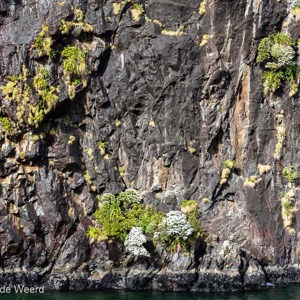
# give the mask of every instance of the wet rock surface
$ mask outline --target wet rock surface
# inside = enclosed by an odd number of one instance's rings
[[[294,235],[284,228],[281,213],[280,196],[290,188],[280,173],[285,165],[292,165],[299,171],[299,93],[292,98],[283,90],[270,96],[263,96],[260,67],[255,62],[257,47],[260,39],[283,28],[291,33],[294,39],[299,38],[299,20],[288,13],[286,1],[205,1],[205,11],[199,12],[200,1],[168,1],[152,0],[140,2],[144,10],[138,20],[133,16],[133,3],[123,3],[117,11],[110,1],[85,0],[81,1],[10,1],[0,2],[0,63],[1,85],[5,84],[8,75],[19,74],[25,63],[31,77],[39,65],[47,65],[53,74],[53,83],[60,86],[59,102],[37,129],[21,128],[15,138],[2,137],[0,147],[0,284],[44,285],[50,290],[69,290],[114,288],[170,290],[213,291],[236,290],[265,287],[270,283],[275,285],[291,282],[299,282],[299,212],[293,220]],[[196,199],[202,210],[202,223],[208,235],[207,241],[198,241],[193,254],[168,253],[161,249],[151,253],[151,259],[137,259],[127,255],[121,242],[97,242],[86,239],[86,231],[93,219],[93,213],[97,207],[96,195],[106,192],[117,193],[129,187],[137,189],[145,201],[164,211],[178,208],[183,199]],[[55,37],[58,48],[66,42],[59,33],[60,22],[73,16],[72,6],[84,11],[85,21],[94,27],[93,34],[86,34],[74,27],[68,42],[86,44],[89,72],[87,86],[77,86],[75,100],[69,101],[60,62],[45,58],[38,58],[32,46],[43,24],[47,20],[50,35]],[[286,134],[282,158],[278,161],[273,156],[276,140],[277,114],[283,110]],[[270,165],[271,169],[253,189],[243,185],[244,179],[257,173],[258,163]],[[236,160],[237,166],[225,185],[219,186],[222,169],[222,162],[227,159]],[[0,103],[6,107],[8,116],[16,118],[13,105],[6,103],[2,94]],[[99,150],[98,142],[106,142],[106,156]]]

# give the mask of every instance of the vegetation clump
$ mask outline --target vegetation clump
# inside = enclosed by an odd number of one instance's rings
[[[167,213],[167,214],[160,225],[159,231],[156,231],[154,238],[162,243],[166,247],[170,250],[175,250],[183,246],[186,248],[186,243],[188,239],[193,233],[193,229],[187,219],[186,215],[180,211],[171,211]]]
[[[295,14],[296,16],[300,16],[300,0],[296,0],[298,1],[295,1],[291,7],[291,12]]]
[[[257,57],[256,61],[259,63],[263,63],[265,69],[262,75],[264,89],[264,93],[274,92],[281,87],[283,82],[289,82],[289,95],[292,96],[298,92],[300,76],[300,68],[295,59],[296,57],[295,44],[290,36],[284,33],[275,33],[277,34],[272,34],[261,40],[259,44]]]
[[[220,186],[224,185],[228,180],[229,176],[231,172],[236,166],[236,162],[232,160],[226,159],[228,160],[223,161],[222,166],[222,173],[221,175]]]
[[[193,229],[194,232],[197,237],[200,236],[202,236],[204,233],[199,220],[200,220],[201,213],[200,211],[199,204],[194,200],[183,200],[181,206],[181,212],[183,212],[186,216],[189,223]]]
[[[123,1],[120,3],[115,2],[111,5],[113,6],[113,11],[115,15],[118,15],[121,11],[121,7],[123,3]]]
[[[295,188],[292,188],[292,189],[282,195],[281,200],[281,208],[283,223],[284,227],[292,234],[295,234],[295,230],[292,226],[294,217],[297,210],[296,206],[295,205]]]
[[[30,112],[28,122],[31,125],[35,125],[37,128],[43,120],[46,115],[54,109],[59,99],[57,93],[57,89],[49,84],[50,77],[48,72],[46,68],[41,67],[37,72],[33,79],[33,85],[39,97],[39,102],[35,105],[30,105]]]
[[[131,13],[134,20],[135,21],[139,21],[141,17],[144,12],[144,10],[141,4],[137,3],[136,2],[133,6],[132,10],[131,8]]]
[[[258,164],[258,170],[260,175],[262,175],[269,172],[271,170],[271,166],[269,165]]]
[[[96,144],[98,144],[98,148],[100,152],[101,155],[104,156],[105,156],[107,148],[107,142],[101,141]]]
[[[68,35],[72,29],[73,29],[76,27],[80,27],[84,32],[89,33],[93,32],[93,26],[89,24],[84,22],[84,15],[83,11],[79,9],[73,8],[74,16],[75,21],[70,21],[63,19],[62,19],[61,23],[60,30],[63,35]]]
[[[211,37],[210,35],[206,34],[204,34],[202,38],[202,41],[200,43],[200,47],[202,47],[206,45]]]
[[[286,130],[284,126],[283,125],[279,125],[277,126],[276,127],[276,133],[277,141],[274,152],[274,158],[278,160],[280,159],[282,155],[282,151],[284,142],[286,135]]]
[[[143,233],[142,228],[138,227],[132,227],[128,235],[126,236],[124,244],[126,248],[126,250],[136,256],[142,256],[149,257],[150,255],[149,253],[143,245],[147,241],[146,237]]]
[[[126,249],[135,255],[148,255],[143,248],[143,244],[149,239],[162,244],[170,250],[174,250],[181,246],[186,247],[190,242],[203,233],[199,219],[200,213],[198,204],[194,201],[189,202],[185,200],[183,205],[186,209],[184,214],[182,211],[173,211],[165,215],[165,213],[157,210],[151,205],[144,204],[138,193],[133,189],[128,189],[116,196],[112,194],[105,194],[98,197],[99,203],[99,208],[94,214],[96,223],[95,226],[89,228],[87,235],[97,240],[114,239],[119,239],[125,242]],[[134,236],[137,242],[134,242]]]
[[[200,4],[199,9],[199,14],[202,15],[206,12],[206,4],[207,0],[203,0]]]
[[[244,186],[248,187],[255,188],[256,185],[262,180],[261,178],[256,176],[257,175],[252,175],[254,176],[251,176],[244,181]]]
[[[1,119],[0,117],[1,134],[3,134],[5,136],[10,136],[14,135],[15,131],[14,125],[13,124],[10,120],[10,119],[6,117],[2,117]]]
[[[63,64],[63,71],[67,87],[68,87],[68,94],[71,100],[75,97],[75,89],[77,84],[81,82],[84,87],[88,84],[85,78],[88,73],[88,68],[85,59],[85,54],[79,47],[75,46],[66,46],[61,53]]]
[[[121,177],[125,176],[125,167],[123,166],[119,166],[117,170],[118,170],[119,174]]]
[[[96,211],[95,216],[97,224],[101,224],[101,239],[116,238],[123,241],[132,227],[140,227],[146,234],[153,234],[156,228],[163,218],[164,214],[155,210],[152,206],[146,205],[141,203],[141,198],[135,190],[131,189],[128,189],[117,196],[110,194],[105,194],[99,198],[99,209]]]
[[[288,166],[284,168],[282,172],[283,175],[289,183],[291,183],[295,181],[298,177],[298,172],[293,170],[293,167],[292,166]]]
[[[51,78],[46,67],[42,66],[36,71],[29,75],[28,69],[23,65],[20,74],[8,77],[6,82],[1,88],[4,98],[3,108],[12,105],[16,111],[15,118],[12,118],[16,128],[23,127],[38,127],[44,119],[46,115],[50,113],[56,106],[59,100],[58,94],[59,88],[50,84]],[[67,88],[67,92],[70,99],[74,99],[76,92],[76,87],[81,84],[84,88],[87,84],[88,68],[86,62],[85,54],[79,46],[66,46],[58,55],[62,62],[63,73]],[[32,47],[36,50],[38,57],[47,56],[52,58],[54,53],[53,47],[55,41],[49,33],[49,29],[48,24],[44,23]],[[70,22],[63,20],[62,23],[66,25],[69,29],[75,26],[80,27],[86,32],[91,32],[93,29],[91,25],[83,22],[84,16],[81,10],[73,8],[75,21]],[[66,32],[66,28],[64,28],[63,32]],[[2,123],[2,128],[6,127]]]
[[[45,24],[43,24],[42,28],[37,38],[34,43],[34,47],[37,51],[38,56],[41,57],[47,55],[45,56],[51,57],[53,54],[52,46],[54,42],[52,38],[48,33],[49,27]]]
[[[25,116],[29,106],[30,102],[30,88],[27,82],[28,76],[28,70],[23,64],[22,69],[22,73],[16,76],[10,76],[7,83],[1,87],[3,95],[4,95],[4,99],[10,102],[14,102],[16,106],[16,117],[19,125],[25,123]]]

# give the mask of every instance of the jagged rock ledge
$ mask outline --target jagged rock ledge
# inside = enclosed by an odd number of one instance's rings
[[[67,263],[59,270],[58,263],[51,269],[36,269],[31,271],[17,270],[0,273],[0,285],[13,286],[18,284],[26,286],[44,286],[45,290],[52,291],[107,289],[175,291],[212,292],[220,292],[250,290],[271,288],[293,283],[300,282],[300,265],[294,265],[281,266],[277,265],[269,265],[252,257],[249,253],[228,241],[207,245],[198,239],[193,256],[186,253],[167,253],[161,249],[156,252],[152,252],[151,258],[135,258],[131,256],[121,254],[122,248],[121,242],[106,247],[102,245],[103,253],[99,253],[98,262],[94,260],[82,264],[75,270],[77,250],[74,254],[73,264]],[[100,262],[107,254],[111,259]]]
[[[244,276],[244,284],[242,283],[240,275],[228,274],[217,271],[207,271],[199,272],[195,271],[171,272],[161,272],[156,269],[144,270],[139,268],[127,270],[112,270],[105,272],[101,272],[98,277],[80,273],[58,274],[49,275],[44,277],[34,272],[4,273],[0,273],[0,281],[2,286],[6,286],[23,285],[29,287],[37,287],[44,286],[46,291],[89,290],[115,289],[118,290],[146,290],[167,291],[216,292],[230,292],[246,290],[253,290],[271,288],[282,286],[291,283],[300,283],[300,270],[299,266],[285,266],[283,269],[275,266],[269,269],[268,277],[272,282],[266,281],[266,276],[263,274],[256,274]]]

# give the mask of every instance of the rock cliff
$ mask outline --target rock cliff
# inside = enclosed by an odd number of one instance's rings
[[[256,62],[257,48],[261,39],[275,32],[289,32],[295,41],[299,38],[299,15],[290,9],[292,2],[269,0],[156,0],[134,1],[79,0],[8,0],[0,2],[0,64],[1,84],[4,88],[9,82],[18,88],[19,102],[9,100],[3,89],[1,99],[2,134],[0,147],[0,283],[44,284],[49,289],[117,288],[204,291],[258,288],[269,283],[300,282],[299,237],[300,216],[296,210],[299,193],[296,180],[292,186],[281,173],[287,165],[299,171],[299,93],[291,97],[285,87],[268,95],[263,94],[262,67]],[[124,254],[124,245],[118,241],[102,242],[91,241],[86,236],[86,229],[91,225],[97,205],[96,195],[104,193],[117,193],[129,187],[135,188],[145,201],[166,212],[179,207],[182,199],[196,199],[202,211],[201,222],[207,233],[207,240],[199,239],[190,255],[168,252],[161,248],[153,250],[151,257],[138,259]],[[57,54],[65,47],[79,45],[85,52],[86,67],[77,59],[78,68],[72,73],[63,63],[63,57]],[[282,196],[292,189],[295,209],[288,229],[282,214]],[[47,69],[51,84],[43,90],[31,90],[41,66]],[[229,159],[236,161],[236,167],[221,186],[222,162]],[[45,98],[43,92],[51,93],[54,104],[37,104]],[[260,177],[252,186],[243,183],[252,176]],[[268,171],[259,173],[259,164],[270,167]],[[286,131],[279,146],[281,127]],[[274,155],[276,146],[280,148],[279,155]]]

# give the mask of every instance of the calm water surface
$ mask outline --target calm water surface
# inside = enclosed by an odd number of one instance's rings
[[[176,300],[224,300],[296,300],[300,300],[300,285],[291,285],[284,288],[277,288],[269,290],[239,293],[208,294],[200,293],[174,293],[152,292],[134,292],[96,291],[76,292],[50,293],[29,295],[21,294],[12,294],[0,295],[0,300],[169,300],[167,299]]]

